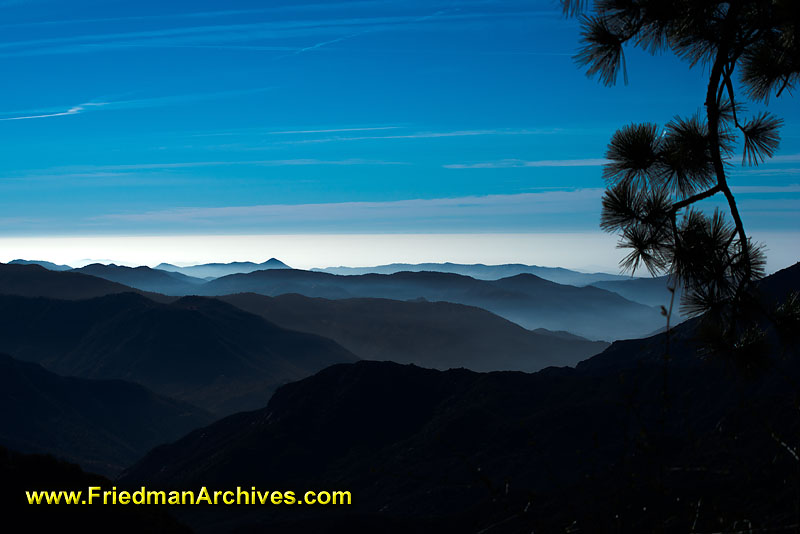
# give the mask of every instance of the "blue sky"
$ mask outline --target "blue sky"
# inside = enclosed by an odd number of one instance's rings
[[[556,1],[433,0],[202,2],[0,0],[0,65],[5,81],[0,88],[0,237],[250,234],[428,234],[597,232],[602,181],[600,166],[608,139],[617,127],[635,121],[663,122],[699,110],[705,92],[703,68],[692,69],[669,55],[652,57],[636,50],[627,51],[629,84],[608,88],[585,76],[572,60],[578,38],[577,21],[563,19]],[[760,167],[732,171],[747,228],[763,235],[793,232],[800,226],[800,110],[797,99],[781,98],[769,106],[786,120],[779,157]]]

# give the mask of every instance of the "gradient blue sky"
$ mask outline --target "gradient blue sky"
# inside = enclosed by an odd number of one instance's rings
[[[704,94],[704,73],[666,55],[654,58],[636,50],[627,51],[630,84],[608,88],[587,77],[572,61],[578,38],[577,21],[562,18],[556,0],[506,1],[377,0],[373,1],[116,1],[0,0],[0,68],[5,80],[0,89],[0,237],[307,234],[596,233],[603,185],[599,169],[608,139],[616,128],[633,121],[664,121],[699,110]],[[800,222],[800,111],[799,100],[784,97],[769,106],[786,120],[780,154],[768,165],[732,171],[746,226],[757,235],[779,235],[790,244]]]

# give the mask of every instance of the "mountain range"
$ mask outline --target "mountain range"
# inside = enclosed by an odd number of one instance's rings
[[[332,366],[309,378],[279,388],[265,408],[231,416],[152,451],[123,475],[120,484],[162,484],[168,487],[188,487],[201,483],[255,485],[301,490],[319,487],[352,491],[352,507],[273,507],[246,514],[220,508],[202,518],[180,510],[179,517],[201,530],[304,532],[359,530],[389,532],[661,532],[734,531],[743,524],[756,531],[782,531],[796,519],[796,496],[800,488],[796,449],[800,428],[796,405],[800,350],[796,343],[765,348],[766,365],[757,369],[737,367],[731,359],[701,357],[695,336],[699,321],[691,319],[667,333],[640,340],[620,341],[575,368],[550,368],[531,374],[512,372],[476,373],[465,370],[438,371],[386,362],[362,362]],[[799,264],[762,283],[767,294],[782,298],[800,288]],[[766,322],[767,339],[776,342],[776,331]]]
[[[64,273],[50,271],[35,265],[0,265],[0,293],[61,298],[87,298],[132,290],[121,283],[130,284],[139,292],[154,300],[168,303],[174,296],[191,295],[220,296],[241,293],[254,293],[272,296],[296,293],[304,296],[331,299],[362,298],[377,298],[397,300],[421,300],[449,302],[482,308],[529,329],[542,328],[555,331],[565,331],[593,340],[612,340],[646,335],[664,326],[664,320],[657,308],[631,301],[616,293],[592,286],[579,287],[551,282],[530,274],[523,274],[497,280],[478,280],[464,275],[430,272],[402,272],[389,275],[370,274],[348,276],[290,269],[271,269],[231,275],[207,281],[157,269],[95,264],[77,270]],[[71,280],[61,279],[60,275],[72,275]]]
[[[482,309],[458,304],[420,300],[409,302],[380,299],[325,300],[288,295],[275,299],[253,294],[238,294],[218,297],[284,328],[320,335],[334,340],[361,358],[407,362],[435,368],[468,367],[474,370],[495,370],[506,369],[534,371],[550,365],[572,365],[601,351],[606,345],[601,342],[593,342],[572,334],[538,329],[532,332]],[[56,365],[55,355],[66,354],[56,368],[61,372],[79,372],[66,362],[73,362],[88,350],[96,354],[97,337],[113,341],[119,332],[127,332],[122,319],[110,327],[111,318],[123,313],[127,306],[135,304],[146,308],[146,299],[136,299],[130,296],[97,301],[111,303],[108,310],[85,313],[90,305],[47,302],[43,307],[54,311],[37,316],[52,322],[50,337],[61,343],[56,351],[46,353],[43,333],[47,321],[31,321],[41,329],[31,332],[32,326],[11,317],[6,324],[10,330],[7,339],[0,342],[0,347],[19,357],[25,357],[29,349],[36,353],[32,358],[47,365]],[[76,299],[136,290],[81,272],[53,273],[36,266],[0,266],[0,275],[8,270],[19,271],[9,281],[7,292],[64,295],[63,286],[72,286],[68,296]],[[111,265],[97,265],[85,270],[95,274],[135,283],[143,287],[156,287],[150,284],[170,283],[174,274],[145,267],[135,269]],[[173,303],[180,298],[139,291],[144,295],[164,304]],[[89,341],[77,339],[93,324],[98,324],[91,332]],[[12,340],[39,340],[27,349]],[[17,304],[6,298],[5,310],[8,314]],[[137,329],[135,336],[126,338],[128,344],[137,343],[140,335]],[[191,332],[174,331],[172,337],[192,336]],[[147,385],[167,394],[172,391],[160,390],[158,384],[147,381]],[[66,347],[61,341],[72,336],[71,345]],[[35,283],[44,275],[49,284]],[[81,376],[119,377],[119,375],[82,375]],[[202,400],[190,399],[214,410]],[[177,275],[176,284],[182,284],[182,275]],[[29,309],[28,303],[19,305],[21,309]],[[67,321],[62,320],[60,314],[71,318]],[[329,276],[310,272],[310,276]]]
[[[536,372],[474,372],[455,365],[535,369],[561,361],[552,354],[599,350],[606,346],[563,331],[527,330],[481,308],[446,301],[454,298],[560,304],[564,298],[614,311],[607,296],[652,311],[599,288],[563,286],[527,274],[488,282],[454,274],[428,272],[346,276],[290,270],[258,271],[195,285],[214,290],[252,284],[280,292],[279,296],[252,294],[176,297],[151,294],[81,272],[55,272],[31,265],[0,265],[0,351],[14,356],[0,356],[0,445],[27,452],[48,452],[112,476],[126,466],[116,486],[167,489],[247,487],[352,491],[353,506],[172,509],[177,518],[200,532],[342,532],[355,530],[389,532],[591,532],[697,531],[735,531],[745,523],[763,531],[777,531],[795,521],[800,478],[795,476],[800,429],[796,398],[800,374],[797,315],[790,306],[764,320],[758,360],[708,355],[697,340],[701,319],[695,318],[649,338],[617,341],[574,367],[547,367]],[[0,471],[52,464],[53,476],[8,474],[2,487],[16,491],[33,481],[47,489],[60,480],[86,481],[79,470],[62,479],[65,463],[0,450]],[[800,288],[799,263],[762,280],[763,309],[770,310]],[[283,293],[297,285],[308,292],[336,293],[342,298],[328,299]],[[155,522],[171,531],[182,528],[164,515]],[[391,294],[395,299],[348,296],[358,292]],[[400,361],[359,361],[359,350],[376,358]],[[596,310],[597,322],[611,320]],[[442,371],[403,363],[418,362]],[[421,291],[423,296],[397,299]]]
[[[471,277],[480,280],[497,280],[528,272],[541,278],[565,285],[582,286],[589,285],[610,291],[632,301],[649,306],[669,308],[671,294],[667,289],[666,277],[652,278],[636,278],[600,273],[587,274],[560,268],[528,266],[518,264],[498,265],[464,265],[444,263],[440,264],[395,264],[373,268],[337,268],[313,269],[312,272],[326,272],[351,276],[376,271],[382,274],[393,274],[399,272],[449,272]],[[227,264],[206,264],[182,268],[162,262],[156,269],[142,266],[133,268],[112,264],[92,264],[73,270],[86,274],[90,274],[145,291],[177,296],[197,293],[197,286],[221,276],[247,273],[275,268],[290,269],[285,264],[274,258],[260,264],[249,262],[235,262]],[[14,264],[37,264],[52,270],[66,270],[72,268],[41,261],[14,260]],[[679,320],[684,319],[680,306],[681,288],[677,288],[673,309],[673,317]],[[192,276],[182,275],[184,270],[196,273]]]

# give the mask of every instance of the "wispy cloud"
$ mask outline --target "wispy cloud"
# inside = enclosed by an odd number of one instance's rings
[[[476,163],[469,163],[449,164],[443,165],[444,168],[453,169],[499,169],[516,168],[539,167],[590,167],[601,166],[609,161],[605,159],[590,158],[586,159],[541,160],[534,160],[506,159],[497,161]]]
[[[200,101],[220,99],[259,93],[267,91],[271,88],[256,88],[239,90],[205,93],[195,93],[136,99],[101,102],[88,102],[76,105],[62,111],[56,111],[51,108],[36,110],[0,112],[4,117],[0,117],[0,121],[11,121],[59,117],[77,115],[93,110],[101,109],[106,110],[114,110],[138,108],[148,108],[191,103]]]
[[[15,116],[0,118],[0,121],[10,121],[34,119],[48,118],[65,116],[76,115],[84,112],[94,107],[99,107],[108,105],[110,103],[94,102],[89,102],[74,106],[64,111],[50,113],[46,112],[28,115]]]

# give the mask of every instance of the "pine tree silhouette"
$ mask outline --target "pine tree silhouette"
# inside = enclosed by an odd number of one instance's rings
[[[756,281],[764,275],[765,260],[762,247],[750,241],[728,181],[735,150],[741,145],[743,165],[755,166],[773,156],[779,145],[782,120],[768,111],[758,111],[746,118],[743,100],[766,105],[773,94],[776,98],[791,92],[800,80],[800,3],[796,0],[595,0],[561,0],[565,15],[581,17],[581,47],[573,59],[607,86],[616,83],[620,70],[627,84],[624,46],[636,46],[653,54],[670,51],[693,67],[701,63],[709,69],[704,113],[676,118],[662,127],[652,123],[630,124],[616,131],[609,144],[603,174],[608,186],[602,201],[601,229],[621,235],[619,247],[630,249],[620,265],[631,273],[643,266],[652,274],[667,274],[684,286],[682,308],[691,315],[702,315],[707,330],[713,330],[716,342],[739,351],[752,352],[761,341],[751,328]],[[731,222],[721,210],[706,214],[693,205],[720,193],[725,197]]]

